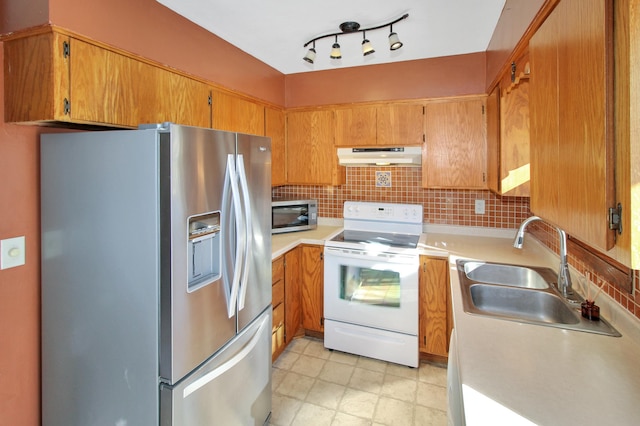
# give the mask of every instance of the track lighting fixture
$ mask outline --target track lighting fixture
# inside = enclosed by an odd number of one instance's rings
[[[316,55],[315,45],[315,41],[314,40],[312,48],[309,49],[307,53],[303,59],[308,62],[312,64],[314,63]]]
[[[399,39],[398,35],[393,30],[393,24],[405,19],[410,15],[406,14],[388,23],[364,29],[360,29],[360,23],[349,21],[342,23],[339,27],[341,32],[323,35],[312,39],[305,43],[303,47],[313,44],[303,59],[308,62],[313,64],[316,56],[315,41],[330,37],[335,37],[335,41],[332,46],[330,58],[335,59],[339,59],[342,57],[338,40],[338,36],[351,33],[363,32],[362,52],[365,57],[375,52],[371,43],[366,37],[366,32],[387,27],[390,27],[389,42],[390,50],[396,50],[402,47],[403,43]]]
[[[341,53],[340,46],[338,43],[338,37],[336,34],[335,38],[335,42],[332,46],[330,57],[332,59],[340,59],[342,58]]]
[[[375,51],[372,46],[370,41],[366,38],[366,33],[367,32],[363,31],[363,37],[362,48],[363,56],[366,56],[375,52]]]
[[[402,47],[403,43],[399,40],[397,33],[393,32],[393,27],[394,26],[390,25],[390,29],[389,40],[390,50],[396,50]],[[315,47],[315,42],[314,45]]]

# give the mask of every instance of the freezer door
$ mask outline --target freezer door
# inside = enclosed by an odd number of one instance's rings
[[[219,353],[180,383],[172,387],[167,385],[160,385],[161,402],[160,406],[161,426],[177,425],[186,426],[216,425],[233,426],[262,425],[267,422],[271,411],[271,331],[272,313],[270,307],[252,323],[227,346]]]
[[[161,263],[160,376],[171,383],[175,383],[205,361],[236,335],[236,315],[229,316],[229,290],[221,274],[210,274],[217,279],[191,285],[191,275],[201,267],[194,265],[193,253],[199,256],[216,254],[215,249],[196,250],[192,247],[194,218],[203,218],[204,225],[211,225],[207,219],[221,215],[227,156],[235,154],[236,134],[184,126],[170,125],[169,130],[160,133]],[[212,239],[204,240],[201,245],[211,244]],[[204,268],[207,273],[212,269]],[[223,239],[216,236],[216,241]]]
[[[271,157],[271,142],[269,138],[243,134],[237,134],[237,167],[241,182],[245,178],[247,188],[243,190],[243,182],[240,186],[240,192],[248,191],[242,198],[247,200],[249,211],[245,214],[248,221],[247,226],[249,234],[247,256],[244,260],[246,265],[244,271],[245,275],[240,287],[238,297],[238,329],[240,330],[246,326],[261,312],[271,304]]]

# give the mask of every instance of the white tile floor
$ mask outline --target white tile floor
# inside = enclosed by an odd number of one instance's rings
[[[447,425],[446,368],[424,363],[416,369],[363,357],[325,349],[321,340],[304,337],[294,340],[273,365],[272,376],[273,400],[271,425],[278,426],[301,425],[307,426],[336,425]]]

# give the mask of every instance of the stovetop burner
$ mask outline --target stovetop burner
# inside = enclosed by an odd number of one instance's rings
[[[385,233],[368,231],[350,230],[345,230],[330,241],[335,242],[380,245],[399,248],[408,248],[412,249],[416,248],[419,240],[419,235],[393,233]]]

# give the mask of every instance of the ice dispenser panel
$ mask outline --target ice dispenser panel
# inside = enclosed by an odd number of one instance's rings
[[[189,217],[188,222],[188,291],[192,292],[217,280],[220,278],[221,262],[220,211],[213,212]]]

